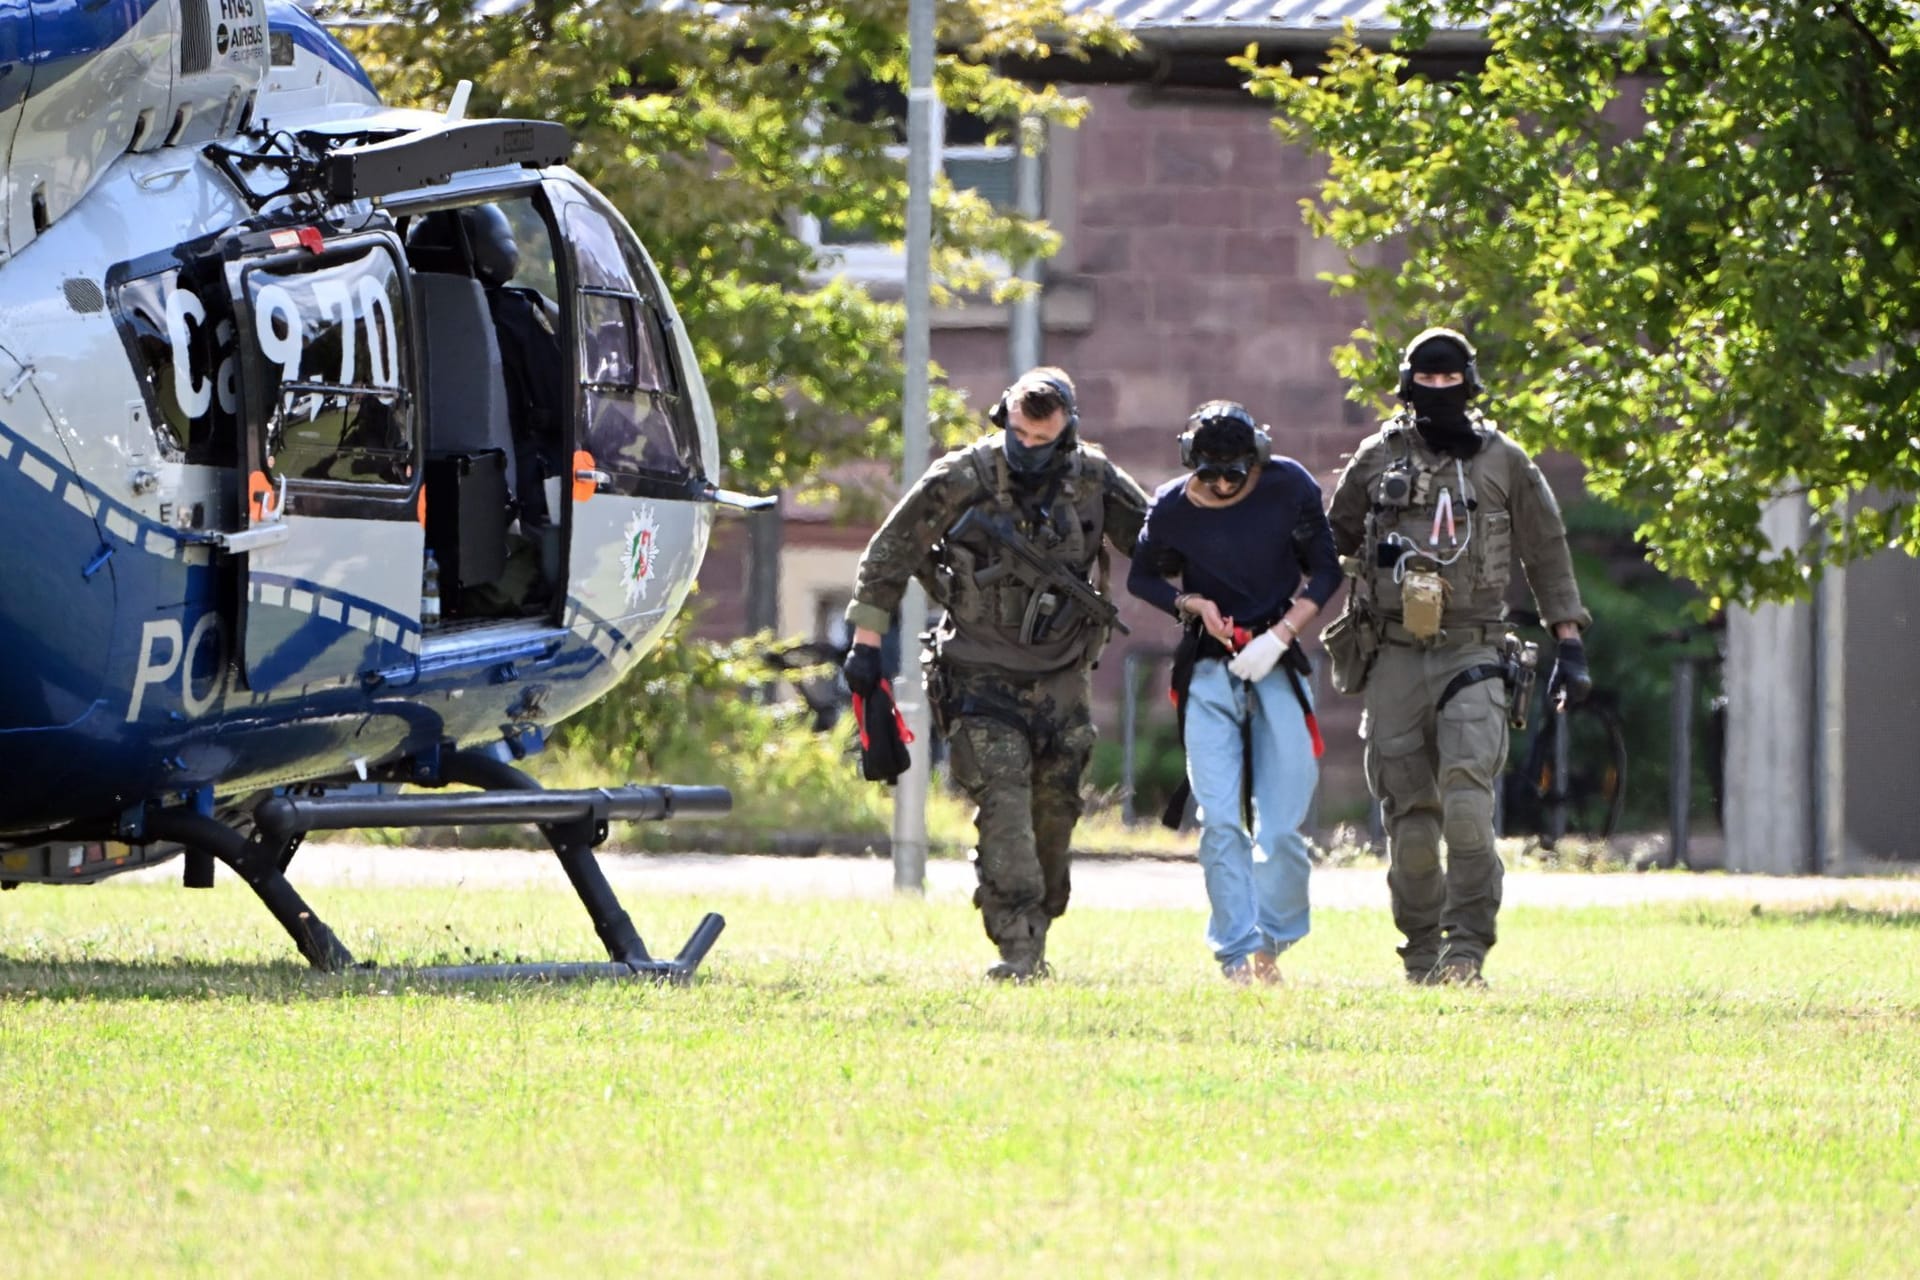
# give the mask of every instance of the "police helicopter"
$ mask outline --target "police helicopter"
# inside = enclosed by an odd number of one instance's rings
[[[690,977],[725,924],[709,913],[674,959],[651,956],[593,856],[611,821],[725,813],[724,788],[659,786],[545,792],[512,762],[542,748],[549,726],[606,692],[667,630],[700,568],[716,507],[756,502],[718,489],[715,418],[686,333],[646,249],[617,211],[565,163],[571,138],[551,122],[464,118],[465,85],[444,113],[387,109],[348,50],[297,7],[254,0],[0,0],[0,742],[0,885],[85,883],[180,856],[187,886],[207,886],[221,861],[256,891],[316,970],[343,970],[355,960],[285,877],[298,845],[312,830],[524,822],[541,826],[607,947],[609,963],[457,967],[444,973]]]

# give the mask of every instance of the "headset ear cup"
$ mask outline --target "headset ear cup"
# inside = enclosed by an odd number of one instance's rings
[[[1264,427],[1257,427],[1254,436],[1256,455],[1259,463],[1264,466],[1271,461],[1271,437],[1269,431]]]
[[[1077,398],[1073,389],[1069,383],[1060,378],[1050,376],[1045,379],[1055,390],[1063,403],[1067,416],[1062,433],[1074,431],[1080,425],[1077,409]]]
[[[989,420],[998,428],[1005,429],[1008,421],[1008,409],[1004,394],[988,411]]]
[[[1194,443],[1194,432],[1190,430],[1181,434],[1178,438],[1181,465],[1183,469],[1194,470],[1195,460],[1193,451]]]

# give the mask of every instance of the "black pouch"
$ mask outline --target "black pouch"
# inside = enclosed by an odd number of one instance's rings
[[[907,744],[911,741],[892,694],[890,681],[883,680],[871,695],[863,699],[855,695],[855,705],[862,774],[863,779],[891,784],[910,767],[911,759]]]

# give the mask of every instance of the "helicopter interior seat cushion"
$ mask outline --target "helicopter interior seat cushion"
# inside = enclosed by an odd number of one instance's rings
[[[420,308],[427,378],[426,454],[434,458],[499,450],[505,455],[509,480],[517,474],[516,453],[512,437],[503,363],[493,320],[482,285],[471,276],[436,273],[415,273],[414,282]]]
[[[496,452],[504,461],[493,468],[459,468],[450,475],[478,482],[504,472],[492,502],[456,498],[452,508],[435,521],[429,498],[429,539],[453,573],[454,583],[464,587],[491,579],[505,559],[514,509],[512,484],[516,469],[502,360],[494,324],[481,283],[468,275],[417,272],[414,277],[426,367],[426,450],[429,480],[434,479],[436,463]],[[457,528],[448,529],[444,517],[457,510]]]

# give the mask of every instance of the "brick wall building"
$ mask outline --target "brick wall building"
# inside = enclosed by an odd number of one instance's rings
[[[1065,367],[1077,381],[1084,432],[1150,489],[1179,472],[1175,437],[1194,405],[1217,396],[1240,400],[1273,428],[1275,450],[1299,459],[1330,489],[1339,465],[1376,419],[1348,399],[1327,358],[1361,318],[1357,305],[1333,298],[1318,275],[1343,265],[1335,251],[1308,235],[1298,207],[1317,177],[1313,160],[1275,135],[1269,111],[1238,88],[1090,84],[1080,88],[1092,108],[1080,129],[1052,131],[1044,159],[1044,212],[1063,238],[1062,251],[1042,266],[1041,361]],[[754,620],[784,634],[827,639],[872,526],[787,504],[783,509],[776,608]],[[1006,308],[979,307],[934,314],[931,351],[951,382],[984,410],[1014,374]],[[713,636],[735,636],[749,629],[750,540],[745,522],[728,521],[719,530],[700,582],[701,628]],[[1124,615],[1134,634],[1117,638],[1096,676],[1100,721],[1109,734],[1118,727],[1126,654],[1170,647],[1175,626],[1122,592]],[[1347,815],[1362,804],[1356,704],[1329,696],[1323,719],[1329,734],[1321,812]],[[1162,677],[1148,690],[1148,706],[1164,707]],[[1127,566],[1115,561],[1116,588]]]

